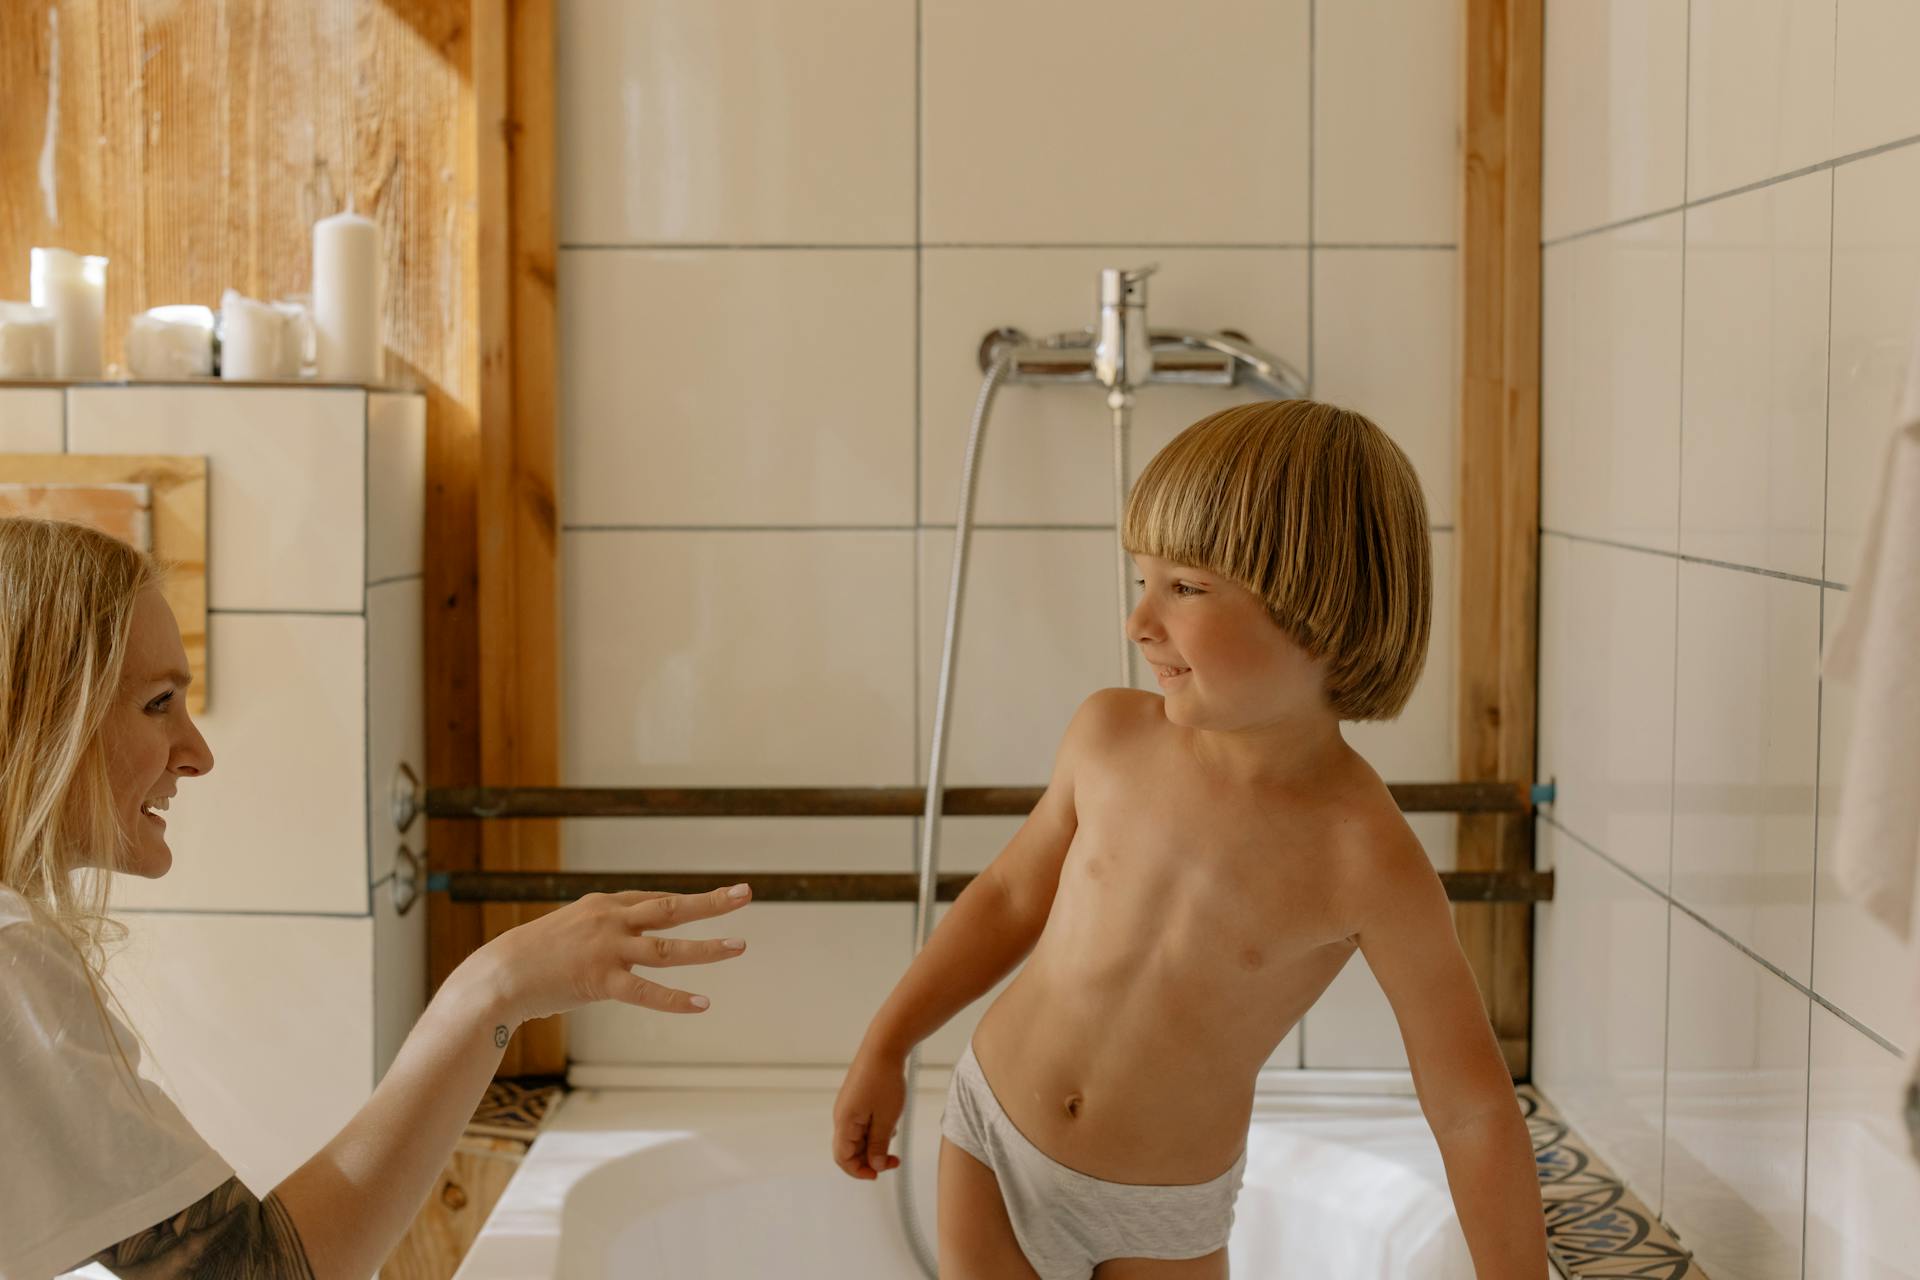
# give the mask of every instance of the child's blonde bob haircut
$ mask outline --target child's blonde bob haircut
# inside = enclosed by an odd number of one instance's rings
[[[1182,432],[1148,463],[1128,501],[1121,536],[1128,553],[1148,555],[1222,575],[1262,597],[1273,620],[1313,657],[1329,656],[1325,697],[1342,720],[1390,720],[1403,710],[1425,665],[1431,614],[1431,552],[1426,505],[1416,473],[1403,451],[1372,421],[1352,410],[1302,399],[1239,405],[1204,418]]]

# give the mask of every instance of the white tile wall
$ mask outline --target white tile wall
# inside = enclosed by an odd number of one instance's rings
[[[1912,1156],[1909,1137],[1898,1116],[1909,1073],[1901,1059],[1817,1004],[1813,1009],[1809,1099],[1806,1246],[1806,1275],[1849,1280],[1920,1277],[1920,1219],[1912,1210],[1920,1201],[1920,1165]]]
[[[1546,810],[1557,823],[1662,891],[1668,883],[1672,809],[1673,710],[1676,562],[1653,554],[1549,536],[1542,540],[1539,628],[1539,729],[1537,774],[1556,783],[1556,799]]]
[[[1307,237],[1309,0],[1198,0],[1183,6],[1177,22],[1149,0],[1128,0],[1104,7],[1097,23],[1079,6],[1031,6],[1015,0],[932,0],[922,6],[922,235],[933,242],[1050,243],[1304,243]]]
[[[426,466],[426,399],[424,395],[374,392],[367,395],[367,519],[366,582],[375,584],[424,573]]]
[[[1544,14],[1542,232],[1547,241],[1681,204],[1684,186],[1687,65],[1687,8],[1666,0],[1552,0]]]
[[[60,389],[0,386],[0,452],[43,453],[62,453],[65,414],[64,391]]]
[[[197,720],[216,761],[206,777],[183,780],[168,819],[174,868],[158,881],[117,876],[114,897],[125,906],[223,911],[312,912],[364,915],[368,909],[366,847],[369,818],[358,798],[367,794],[365,621],[359,616],[213,614],[209,620],[210,704]]]
[[[1418,0],[1347,0],[1314,8],[1315,104],[1314,189],[1315,238],[1320,241],[1378,243],[1454,242],[1458,224],[1460,58],[1437,55],[1458,49],[1464,37],[1461,6]]]
[[[1809,997],[1751,960],[1677,908],[1672,915],[1664,1214],[1708,1274],[1767,1280],[1796,1280],[1800,1275],[1808,1075]]]
[[[556,11],[557,102],[559,238],[565,243],[911,243],[915,234],[915,6],[854,0],[759,0],[715,6],[660,0],[612,4],[599,0],[566,0]]]
[[[1835,0],[1695,0],[1689,4],[1687,118],[1687,197],[1695,200],[1825,160],[1833,154]]]
[[[896,605],[912,598],[913,537],[904,533],[593,533],[566,535],[562,570],[569,587],[563,619],[563,760],[569,782],[578,785],[899,785],[913,782],[912,615]]]
[[[570,525],[901,525],[913,521],[914,411],[914,254],[907,250],[672,252],[581,250],[561,254],[561,506]]]
[[[1818,578],[1822,569],[1827,370],[1827,308],[1832,174],[1821,172],[1690,210],[1687,215],[1680,549],[1687,554]]]
[[[404,763],[422,783],[426,777],[425,759],[423,589],[419,578],[407,578],[372,588],[367,592],[366,645],[366,836],[372,880],[377,881],[393,870],[396,850],[403,837],[394,827],[392,805],[397,769]],[[424,852],[425,828],[421,823],[406,833],[415,853]]]
[[[1680,457],[1682,234],[1680,215],[1668,215],[1548,248],[1543,254],[1541,519],[1548,529],[1667,550],[1676,548]]]
[[[263,1196],[335,1135],[368,1096],[373,1082],[374,920],[367,916],[352,918],[165,913],[125,915],[129,942],[109,960],[107,974],[149,1052],[146,1070],[166,1089],[204,1138],[226,1159],[250,1189]]]
[[[1299,1031],[1302,1039],[1303,1065],[1309,1068],[1341,1068],[1407,1069],[1407,1059],[1392,1009],[1364,957],[1355,953],[1302,1021]]]
[[[1812,585],[1712,566],[1681,564],[1674,751],[1673,895],[1722,930],[1804,984],[1811,964],[1812,895],[1820,589]]]
[[[1668,902],[1544,819],[1535,823],[1539,852],[1556,870],[1555,900],[1536,908],[1534,1016],[1535,1080],[1579,1134],[1653,1208],[1660,1206],[1666,1049],[1667,935]]]
[[[1206,250],[1135,247],[1091,249],[930,249],[924,254],[921,358],[923,373],[922,521],[953,525],[971,418],[982,378],[977,356],[982,337],[998,328],[1013,325],[1036,339],[1096,323],[1099,270],[1157,262],[1162,270],[1148,281],[1149,316],[1153,327],[1234,328],[1305,373],[1308,363],[1307,254],[1299,250]],[[1112,427],[1103,395],[1090,388],[1011,386],[999,390],[977,468],[974,518],[981,523],[1113,524]],[[1129,457],[1134,475],[1176,433],[1205,415],[1252,398],[1244,391],[1163,385],[1140,390],[1130,435]]]
[[[361,611],[366,578],[367,448],[367,393],[358,389],[129,386],[72,387],[68,392],[68,448],[73,453],[200,454],[209,460],[208,533],[221,547],[208,566],[208,602],[210,609]],[[252,436],[271,433],[274,448],[257,448]],[[245,529],[248,536],[221,541],[222,529]]]
[[[1920,224],[1908,211],[1920,205],[1920,148],[1908,147],[1841,166],[1834,174],[1831,388],[1827,481],[1826,580],[1844,583],[1854,580],[1898,396],[1909,365],[1920,311]]]
[[[1920,134],[1920,87],[1912,73],[1911,51],[1920,44],[1920,10],[1906,0],[1838,0],[1835,45],[1834,151],[1841,155]]]

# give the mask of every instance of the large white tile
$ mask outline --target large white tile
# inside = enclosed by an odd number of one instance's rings
[[[1687,6],[1665,0],[1553,0],[1544,14],[1542,223],[1546,240],[1681,204],[1683,195],[1687,60]]]
[[[1920,133],[1920,83],[1913,75],[1912,51],[1920,45],[1920,10],[1908,0],[1839,0],[1835,51],[1834,148],[1840,155]]]
[[[574,785],[902,785],[913,781],[913,534],[904,533],[592,533],[570,533],[563,539],[563,768]]]
[[[663,0],[610,4],[598,0],[569,0],[556,8],[557,190],[561,240],[568,243],[694,242],[910,243],[914,236],[915,8],[903,0],[761,0],[712,6]]]
[[[367,582],[377,583],[424,572],[426,468],[426,402],[424,394],[372,393],[367,397]]]
[[[1920,1217],[1913,1212],[1920,1199],[1920,1165],[1916,1165],[1900,1110],[1910,1071],[1902,1060],[1825,1009],[1817,1006],[1812,1010],[1806,1228],[1806,1276],[1831,1280],[1885,1280],[1920,1277]]]
[[[1672,916],[1664,1215],[1706,1274],[1753,1280],[1796,1280],[1800,1278],[1810,999],[1677,909]]]
[[[1310,1068],[1407,1070],[1408,1062],[1393,1010],[1364,957],[1356,952],[1303,1019],[1300,1027],[1304,1067]]]
[[[1891,1042],[1906,1047],[1913,1045],[1920,1008],[1920,980],[1908,945],[1839,885],[1832,858],[1832,843],[1840,811],[1845,764],[1850,753],[1855,689],[1851,683],[1826,679],[1822,683],[1817,847],[1812,978],[1811,989]],[[1847,595],[1830,589],[1825,594],[1824,631],[1830,637],[1846,605]]]
[[[1920,283],[1920,223],[1910,215],[1920,204],[1920,147],[1911,147],[1847,164],[1834,171],[1831,382],[1827,482],[1826,579],[1843,583],[1853,581],[1894,420],[1897,402],[1914,347]]]
[[[856,872],[905,872],[913,869],[913,818],[744,818],[670,818],[666,819],[578,819],[563,824],[566,868],[575,871],[681,872],[734,870],[745,873]],[[962,870],[949,858],[942,858],[943,870]],[[718,778],[710,785],[726,785],[732,779]]]
[[[65,391],[53,388],[6,387],[0,384],[0,452],[37,453],[60,453],[64,448]]]
[[[872,1018],[905,971],[910,956],[912,907],[907,904],[757,904],[720,923],[708,922],[665,931],[667,936],[747,938],[749,947],[741,957],[715,965],[639,971],[644,978],[711,998],[712,1008],[698,1015],[676,1016],[619,1004],[598,1004],[570,1014],[570,1053],[576,1063],[713,1064],[727,1063],[842,1064],[850,1062]]]
[[[1539,630],[1539,775],[1557,782],[1556,798],[1547,810],[1557,823],[1658,888],[1668,885],[1672,790],[1676,561],[1668,557],[1548,536],[1542,540]]]
[[[368,591],[367,632],[367,845],[372,878],[377,881],[392,870],[400,841],[409,839],[416,854],[424,851],[426,823],[419,819],[404,835],[394,824],[392,802],[398,768],[404,763],[422,783],[426,779],[425,742],[423,586],[419,579],[413,578],[383,584]]]
[[[1371,418],[1406,451],[1419,477],[1432,523],[1450,525],[1456,518],[1456,444],[1458,416],[1457,255],[1453,250],[1321,250],[1315,256],[1313,398],[1353,408]]]
[[[938,242],[1100,242],[1303,243],[1307,231],[1309,0],[1198,0],[1183,7],[1176,22],[1153,0],[1118,0],[1093,13],[1078,5],[1027,5],[1016,0],[936,0],[923,6],[923,235]]]
[[[1344,0],[1315,10],[1315,239],[1319,241],[1384,243],[1451,243],[1457,238],[1460,148],[1462,6],[1419,0]]]
[[[373,999],[374,1077],[382,1078],[425,1007],[428,997],[428,970],[427,901],[424,879],[425,851],[422,839],[410,841],[424,868],[416,895],[403,913],[396,906],[395,883],[388,879],[374,893],[373,965]]]
[[[1236,329],[1304,373],[1307,367],[1307,264],[1304,250],[1025,249],[928,251],[924,256],[922,347],[923,390],[922,521],[950,524],[955,520],[964,453],[982,376],[977,357],[982,338],[992,330],[1012,325],[1036,339],[1096,324],[1099,270],[1157,262],[1161,270],[1149,281],[1147,315],[1153,328]],[[1114,518],[1112,425],[1103,390],[1094,385],[1002,387],[993,402],[975,480],[975,518],[981,522],[1111,524]],[[1177,432],[1212,412],[1252,398],[1250,391],[1152,384],[1140,390],[1129,437],[1130,472],[1134,475]]]
[[[1835,0],[1693,0],[1687,7],[1690,16],[1687,118],[1688,196],[1696,199],[1828,159],[1833,153]]]
[[[1119,685],[1118,640],[1121,631],[1112,533],[1101,531],[984,531],[973,534],[949,721],[946,785],[1042,786],[1051,775],[1054,753],[1076,708],[1094,690]],[[929,529],[921,535],[920,722],[931,733],[939,678],[953,541],[951,531]],[[927,743],[920,743],[921,770],[926,768]]]
[[[1666,1025],[1668,903],[1542,819],[1535,826],[1543,862],[1550,860],[1556,871],[1555,898],[1535,909],[1534,1072],[1536,1081],[1580,1135],[1648,1205],[1660,1205]]]
[[[1680,517],[1681,550],[1688,554],[1818,578],[1822,569],[1827,377],[1827,318],[1831,174],[1823,172],[1705,205],[1688,213]]]
[[[360,616],[214,615],[209,618],[210,706],[196,721],[213,754],[215,765],[205,777],[183,779],[167,821],[173,868],[159,881],[117,876],[114,893],[121,905],[192,910],[298,911],[363,915],[368,911],[366,703],[365,622]]]
[[[1401,715],[1392,721],[1348,722],[1341,727],[1344,736],[1386,782],[1448,781],[1459,777],[1456,693],[1457,608],[1456,539],[1451,531],[1431,534],[1433,558],[1433,602],[1427,658],[1423,673]],[[1406,817],[1439,869],[1454,866],[1457,814],[1415,813]]]
[[[1811,958],[1820,588],[1807,584],[1689,562],[1681,568],[1674,755],[1673,895],[1800,982],[1807,982]]]
[[[358,389],[137,386],[75,387],[68,391],[68,445],[73,453],[199,455],[208,458],[208,605],[213,609],[359,611],[363,606],[367,496],[367,393]]]
[[[108,963],[108,977],[149,1051],[149,1072],[180,1106],[186,1117],[254,1192],[262,1197],[330,1140],[368,1098],[372,1085],[373,920],[264,915],[133,914],[127,916],[129,942]]]
[[[568,524],[655,525],[910,524],[914,508],[914,254],[910,251],[578,251],[563,252],[560,265],[561,351],[561,502]]]
[[[1681,217],[1674,214],[1552,247],[1543,254],[1541,521],[1545,528],[1673,551],[1677,537],[1681,398],[1682,266]]]

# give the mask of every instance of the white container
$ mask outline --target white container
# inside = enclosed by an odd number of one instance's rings
[[[195,305],[174,305],[153,308],[133,318],[126,340],[126,357],[129,374],[135,379],[174,380],[212,374],[214,316],[209,308]]]
[[[0,379],[28,379],[51,378],[55,376],[55,323],[53,314],[49,309],[16,302],[0,302]]]
[[[223,295],[221,314],[221,377],[226,380],[251,381],[281,381],[299,378],[304,316],[297,307],[261,302],[228,289]]]
[[[317,378],[326,382],[378,383],[382,373],[382,350],[378,308],[380,255],[380,229],[372,220],[348,211],[316,222],[313,233],[313,309]]]
[[[52,311],[54,322],[54,376],[69,379],[100,378],[104,373],[104,299],[108,258],[97,256],[83,256],[64,249],[36,247],[30,251],[32,304]]]

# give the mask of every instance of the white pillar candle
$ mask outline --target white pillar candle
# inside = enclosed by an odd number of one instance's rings
[[[347,211],[318,221],[313,229],[313,318],[315,334],[317,376],[324,381],[373,383],[380,379],[382,349],[378,309],[380,250],[379,226],[370,219]]]
[[[0,302],[0,378],[11,379],[50,378],[54,376],[55,362],[54,344],[55,332],[53,313],[48,309],[15,302]]]
[[[127,372],[135,377],[156,379],[204,377],[213,372],[213,312],[205,306],[155,307],[136,316],[127,330]]]
[[[55,376],[70,379],[97,378],[104,375],[104,297],[108,258],[79,255],[64,249],[34,247],[30,253],[32,303],[50,310],[54,315]]]
[[[289,379],[298,376],[296,347],[290,335],[288,316],[275,306],[249,298],[230,289],[223,294],[221,313],[221,375],[224,380],[269,381]]]

